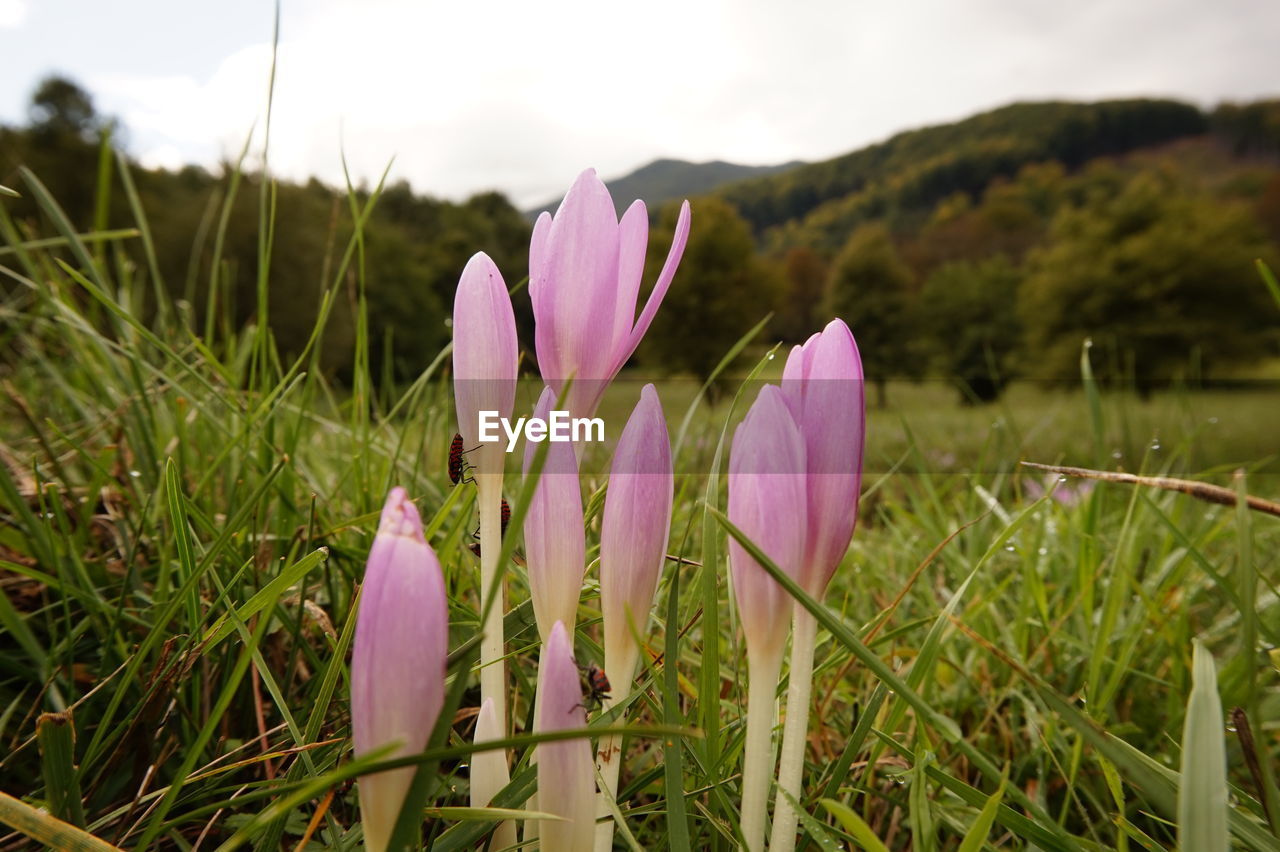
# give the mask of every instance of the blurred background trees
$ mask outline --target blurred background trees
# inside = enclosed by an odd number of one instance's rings
[[[752,324],[773,313],[766,339],[801,342],[835,313],[855,329],[870,380],[935,378],[954,383],[969,403],[994,400],[1011,379],[1073,380],[1084,339],[1098,347],[1094,365],[1103,378],[1147,389],[1169,381],[1280,374],[1280,317],[1253,269],[1255,259],[1275,261],[1280,233],[1280,101],[1222,105],[1210,111],[1172,100],[1139,99],[1093,103],[1016,103],[951,124],[911,131],[827,161],[758,170],[724,164],[662,164],[616,181],[620,204],[635,194],[648,199],[653,218],[643,300],[666,256],[677,208],[663,202],[696,186],[692,231],[683,264],[635,361],[648,372],[705,375]],[[450,338],[448,318],[458,274],[472,252],[490,252],[512,286],[525,277],[532,217],[495,192],[456,202],[420,196],[405,182],[354,191],[358,205],[373,203],[361,249],[338,276],[354,224],[347,191],[314,181],[273,183],[274,242],[268,271],[268,321],[285,354],[300,352],[312,330],[323,292],[337,284],[340,294],[321,341],[322,363],[340,381],[351,365],[362,267],[377,374],[407,380],[421,371]],[[162,291],[203,329],[210,304],[215,327],[258,322],[258,229],[261,174],[245,173],[230,205],[216,266],[220,211],[233,189],[233,163],[211,172],[192,166],[175,172],[128,166],[150,226]],[[121,131],[74,81],[56,77],[43,81],[32,95],[26,127],[0,127],[0,183],[24,191],[24,198],[2,201],[12,236],[53,236],[17,169],[30,168],[80,231],[133,227],[136,221],[117,167],[103,156],[104,142],[128,148]],[[103,246],[104,261],[130,263],[140,293],[152,292],[151,271],[138,239]],[[532,339],[528,297],[514,298],[523,339]],[[16,294],[19,285],[0,275],[0,293]]]

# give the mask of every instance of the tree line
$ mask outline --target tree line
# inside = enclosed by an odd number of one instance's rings
[[[1147,388],[1192,375],[1218,375],[1280,354],[1279,314],[1253,268],[1256,258],[1275,263],[1280,235],[1280,101],[1221,106],[1210,112],[1174,100],[1134,100],[1089,104],[1037,103],[1013,105],[949,125],[912,131],[839,158],[733,184],[694,200],[694,224],[681,269],[636,359],[648,371],[707,373],[746,330],[772,311],[771,338],[796,342],[833,313],[846,319],[859,339],[868,375],[879,379],[945,377],[972,403],[994,399],[1012,379],[1064,380],[1077,376],[1080,346],[1089,337],[1099,375]],[[321,343],[324,364],[340,381],[351,364],[360,294],[367,305],[372,357],[380,374],[406,380],[420,372],[449,340],[448,311],[459,272],[473,251],[487,251],[514,283],[526,270],[530,222],[500,194],[484,193],[457,204],[419,195],[404,181],[375,190],[278,181],[262,193],[261,176],[227,162],[216,173],[194,166],[171,172],[128,165],[138,204],[147,216],[155,262],[152,266],[136,238],[111,244],[117,262],[132,263],[137,279],[159,276],[138,289],[159,292],[190,313],[195,327],[234,328],[258,320],[260,202],[272,205],[272,255],[266,276],[270,328],[285,354],[307,345],[324,292],[336,282],[341,290]],[[134,227],[137,217],[121,170],[102,154],[114,129],[77,84],[55,76],[37,87],[25,127],[0,127],[0,183],[23,190],[17,167],[30,167],[80,231]],[[53,230],[29,193],[2,202],[14,238],[49,236]],[[674,229],[676,207],[654,208],[647,283],[655,278]],[[360,208],[369,205],[357,254],[336,279]],[[527,297],[516,297],[517,320],[527,340],[532,319]]]

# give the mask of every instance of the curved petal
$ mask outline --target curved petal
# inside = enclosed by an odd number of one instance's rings
[[[546,384],[558,390],[562,381],[572,375],[580,379],[603,379],[610,363],[607,339],[601,333],[602,328],[612,330],[615,312],[619,243],[619,227],[611,197],[602,181],[589,169],[581,174],[567,193],[551,224],[545,248],[544,279],[538,300],[544,302],[544,314],[553,317],[550,333],[539,337],[539,366]],[[548,348],[555,349],[550,361],[544,365],[541,353]],[[552,363],[557,367],[557,374],[550,371]]]
[[[612,376],[620,369],[634,352],[650,325],[675,274],[687,243],[691,221],[689,201],[685,200],[682,205],[679,215],[672,244],[662,269],[642,313],[637,321],[625,346],[620,348],[615,354]]]
[[[629,340],[634,324],[637,301],[643,275],[649,230],[647,209],[643,201],[636,199],[624,214],[619,226],[620,242],[617,281],[617,298],[615,319],[611,341],[611,355],[615,355]]]

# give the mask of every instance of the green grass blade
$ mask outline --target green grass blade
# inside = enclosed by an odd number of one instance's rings
[[[1218,692],[1213,658],[1203,644],[1196,640],[1193,647],[1193,684],[1188,702],[1182,740],[1182,760],[1178,798],[1178,837],[1183,852],[1226,852],[1229,848],[1227,815],[1229,791],[1227,782],[1223,711]]]

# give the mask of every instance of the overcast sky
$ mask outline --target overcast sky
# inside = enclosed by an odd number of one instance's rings
[[[277,174],[341,183],[341,149],[356,177],[374,180],[394,155],[392,177],[408,179],[417,190],[455,198],[496,187],[524,206],[560,195],[580,169],[594,165],[604,176],[616,176],[659,156],[760,164],[832,156],[912,127],[954,119],[1018,99],[1169,95],[1205,104],[1280,94],[1280,5],[1276,0],[912,0],[648,0],[644,2],[432,2],[428,0],[283,0],[270,164]],[[100,110],[123,119],[129,151],[148,165],[214,164],[238,151],[252,127],[262,137],[274,11],[271,0],[112,0],[0,0],[0,122],[25,122],[28,95],[41,77],[56,70],[90,89]]]

